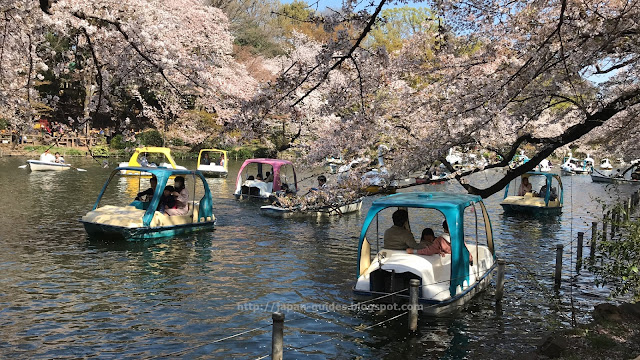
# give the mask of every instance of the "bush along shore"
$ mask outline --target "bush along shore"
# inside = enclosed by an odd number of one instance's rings
[[[607,303],[596,305],[593,311],[593,321],[575,328],[556,331],[546,336],[538,347],[537,351],[520,356],[523,360],[534,359],[603,359],[640,360],[640,303],[624,303],[618,306]]]

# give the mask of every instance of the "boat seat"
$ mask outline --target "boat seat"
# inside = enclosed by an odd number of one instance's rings
[[[170,226],[190,224],[194,222],[194,208],[191,201],[187,204],[188,210],[187,214],[183,215],[176,215],[170,216],[156,211],[150,226],[152,227],[165,226]],[[195,202],[197,208],[199,203]],[[195,210],[196,216],[198,210]]]

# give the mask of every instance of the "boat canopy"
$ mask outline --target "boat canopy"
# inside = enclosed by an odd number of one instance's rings
[[[228,153],[226,150],[212,149],[201,149],[198,157],[197,164],[201,164],[202,156],[206,153],[210,153],[221,155],[224,160],[225,160],[223,165],[226,169],[228,166]]]
[[[410,193],[399,193],[375,200],[371,206],[364,221],[359,238],[358,265],[362,256],[370,254],[362,254],[363,243],[366,239],[367,230],[380,211],[391,207],[404,208],[414,208],[435,209],[442,213],[448,224],[451,241],[451,247],[452,251],[450,292],[453,297],[456,293],[456,288],[463,285],[464,281],[469,282],[469,253],[464,241],[464,212],[467,207],[479,203],[486,228],[487,245],[492,254],[494,254],[492,231],[489,218],[481,197],[477,195],[436,192],[414,192]],[[356,274],[360,275],[359,268]]]
[[[119,167],[112,171],[110,176],[103,186],[99,195],[94,205],[92,211],[97,209],[107,187],[113,178],[122,171],[130,170],[135,171],[140,173],[145,172],[150,173],[157,178],[157,183],[153,197],[143,217],[143,226],[150,226],[152,219],[168,180],[172,177],[179,176],[192,176],[201,178],[203,186],[204,196],[200,199],[199,204],[198,217],[206,219],[212,217],[212,205],[213,203],[211,193],[207,182],[201,172],[196,170],[159,168],[137,167],[128,167]]]
[[[273,178],[274,176],[272,192],[275,192],[281,190],[282,181],[281,180],[281,168],[286,166],[290,166],[293,173],[294,181],[292,190],[297,190],[297,176],[294,169],[293,165],[290,161],[286,160],[265,158],[256,158],[254,159],[249,159],[245,160],[240,169],[237,176],[236,187],[237,187],[236,192],[239,192],[243,181],[242,177],[244,169],[251,164],[257,164],[259,173],[262,174],[262,166],[263,164],[271,166],[273,170]]]
[[[174,169],[177,165],[171,155],[171,149],[164,147],[149,147],[144,147],[136,148],[135,152],[131,157],[129,161],[128,167],[142,167],[138,160],[139,155],[145,153],[156,153],[163,154]],[[145,167],[143,171],[149,172],[149,168]]]

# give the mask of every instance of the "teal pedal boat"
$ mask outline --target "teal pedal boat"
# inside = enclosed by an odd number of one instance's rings
[[[207,181],[201,172],[183,169],[120,167],[113,171],[103,187],[92,209],[80,219],[90,237],[120,238],[133,241],[171,236],[198,231],[214,229],[216,222],[213,212],[212,197]],[[185,181],[185,188],[188,194],[187,210],[185,214],[171,216],[164,212],[167,186],[172,186],[176,177],[183,177]],[[131,176],[132,171],[145,175]]]
[[[474,296],[487,287],[497,266],[491,223],[485,206],[480,196],[439,192],[411,192],[391,195],[375,200],[370,207],[360,232],[356,265],[356,281],[353,289],[356,300],[391,302],[395,305],[404,306],[409,300],[409,284],[412,279],[419,279],[418,298],[420,309],[426,315],[438,316],[455,312],[464,307]],[[417,245],[432,245],[431,240],[420,237],[429,231],[442,235],[437,238],[448,243],[448,250],[431,253],[423,249],[419,250],[406,246],[406,236],[413,237]],[[405,210],[408,218],[402,227],[396,223],[396,214]],[[404,233],[404,242],[392,241],[393,233]]]

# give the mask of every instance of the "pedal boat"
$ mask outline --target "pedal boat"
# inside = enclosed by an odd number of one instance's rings
[[[228,160],[227,151],[223,150],[213,149],[202,149],[199,153],[197,170],[201,171],[205,176],[216,177],[227,177],[228,173]],[[209,157],[209,164],[206,164],[206,159],[205,155]]]
[[[500,204],[506,212],[514,212],[525,213],[533,215],[557,215],[562,212],[563,202],[563,189],[560,175],[546,172],[527,172],[520,177],[518,181],[512,181],[513,185],[509,184],[506,186],[503,200]],[[523,178],[527,178],[534,188],[542,189],[542,185],[546,185],[546,190],[544,194],[540,194],[535,192],[528,192],[521,196],[518,195],[518,190]]]
[[[298,190],[297,179],[296,173],[292,163],[287,160],[260,158],[245,160],[238,173],[236,183],[236,188],[234,195],[237,200],[243,199],[256,200],[268,200],[270,196],[278,191],[282,190],[283,185],[287,184],[289,191],[295,194]],[[266,172],[270,172],[273,177],[273,181],[267,181]],[[257,175],[260,175],[265,181],[256,180]],[[249,179],[250,175],[254,179]]]
[[[303,209],[299,207],[293,208],[287,208],[274,205],[269,205],[261,206],[261,211],[266,215],[274,217],[288,218],[305,217],[312,217],[319,218],[331,216],[339,216],[360,211],[362,206],[362,197],[354,201],[324,206],[317,208]]]
[[[140,240],[171,236],[203,230],[209,230],[214,228],[216,219],[212,211],[212,197],[206,179],[199,171],[177,169],[126,167],[119,167],[113,171],[104,185],[92,210],[85,215],[80,220],[90,236],[97,237],[119,238],[129,240]],[[100,205],[106,190],[110,187],[115,187],[115,191],[122,193],[121,184],[117,179],[123,177],[124,171],[128,171],[140,173],[147,172],[156,176],[157,180],[157,185],[151,199],[134,200],[125,206]],[[189,197],[188,210],[187,215],[170,216],[156,211],[163,191],[169,180],[176,176],[184,176],[187,184],[187,189],[191,189]],[[197,194],[202,196],[198,201],[194,200]],[[136,180],[130,177],[122,180]],[[196,188],[201,189],[196,194]],[[126,193],[120,196],[126,197]]]
[[[489,216],[480,196],[464,194],[454,194],[438,192],[417,192],[390,195],[374,201],[365,219],[360,233],[357,258],[358,270],[353,290],[357,299],[381,298],[379,301],[408,302],[409,293],[408,289],[411,278],[420,280],[419,295],[419,302],[422,312],[429,315],[442,315],[454,312],[465,306],[474,296],[488,286],[493,272],[497,265]],[[404,250],[391,250],[379,247],[384,231],[391,223],[392,212],[401,208],[409,211],[409,221],[414,223],[438,220],[428,225],[441,227],[443,217],[449,225],[452,253],[443,257],[439,254],[426,256],[413,254],[409,254]],[[475,260],[471,266],[469,257],[470,252]]]
[[[122,168],[127,167],[141,167],[145,169],[142,175],[147,177],[151,176],[151,173],[145,170],[155,168],[176,169],[186,170],[186,167],[177,165],[171,155],[171,149],[164,147],[143,147],[139,148],[136,148],[129,161],[120,163],[118,166]],[[141,164],[140,162],[142,154],[158,154],[163,155],[165,160],[158,165],[151,163],[149,165]],[[122,170],[122,175],[140,176],[139,172],[131,170]]]

